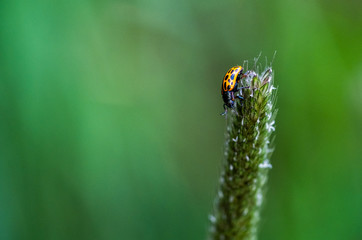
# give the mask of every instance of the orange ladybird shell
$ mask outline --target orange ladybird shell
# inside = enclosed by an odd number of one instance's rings
[[[230,68],[228,72],[225,75],[223,79],[222,88],[222,93],[224,92],[233,90],[235,86],[237,77],[240,72],[243,68],[240,66],[237,66]]]

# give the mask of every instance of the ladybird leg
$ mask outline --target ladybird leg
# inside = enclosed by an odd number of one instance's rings
[[[243,100],[244,98],[239,94],[235,94],[235,97],[238,99]]]
[[[241,100],[245,99],[241,96],[239,95],[238,95],[236,97]]]
[[[231,92],[231,94],[233,102],[232,108],[234,109],[236,105],[234,101],[235,101],[235,97],[238,98],[239,98],[238,94],[235,92]]]
[[[242,86],[238,88],[238,85],[240,80],[239,78],[239,82],[238,80],[235,84],[235,88],[234,86],[233,92],[237,92],[238,90],[246,88],[250,88],[251,87],[246,87]],[[243,75],[242,78],[245,76],[247,75]]]
[[[232,95],[234,99],[234,94],[236,99],[237,98],[241,100],[245,99],[241,96],[240,95],[238,92],[238,90],[245,88],[246,87],[241,87],[241,88],[237,90],[237,84],[234,89]]]
[[[236,83],[234,89],[231,91],[235,92],[239,92],[237,91],[244,88],[248,88],[250,87],[246,87],[240,86],[242,87],[238,88],[238,83]]]
[[[236,91],[236,86],[231,93],[232,99],[234,100],[236,98],[240,98],[240,97],[237,90]]]
[[[219,115],[225,116],[227,112],[227,109],[226,104],[223,104],[224,112]]]

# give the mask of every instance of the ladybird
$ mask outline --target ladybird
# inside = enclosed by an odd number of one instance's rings
[[[230,68],[223,78],[223,80],[221,88],[221,94],[224,102],[223,106],[225,111],[220,115],[225,115],[227,111],[227,108],[234,108],[235,100],[234,93],[238,90],[237,86],[240,80],[243,76],[243,67],[239,66],[235,66],[235,67]],[[244,99],[240,96],[236,96],[237,98],[242,99]]]

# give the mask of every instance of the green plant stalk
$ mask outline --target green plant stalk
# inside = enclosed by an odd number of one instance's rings
[[[239,85],[243,85],[238,90],[238,94],[245,99],[236,102],[236,106],[234,110],[229,109],[227,115],[227,123],[225,149],[225,159],[220,181],[220,186],[217,197],[214,215],[209,216],[212,223],[211,232],[211,239],[257,239],[257,225],[259,220],[260,210],[264,197],[264,186],[267,180],[267,176],[268,170],[272,167],[269,160],[272,152],[270,136],[274,130],[274,121],[276,113],[274,109],[275,95],[275,89],[273,86],[273,73],[270,67],[259,74],[253,71],[248,71]]]

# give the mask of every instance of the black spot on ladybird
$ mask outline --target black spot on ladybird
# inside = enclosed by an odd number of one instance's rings
[[[225,75],[224,79],[225,81],[228,77],[228,75]]]

